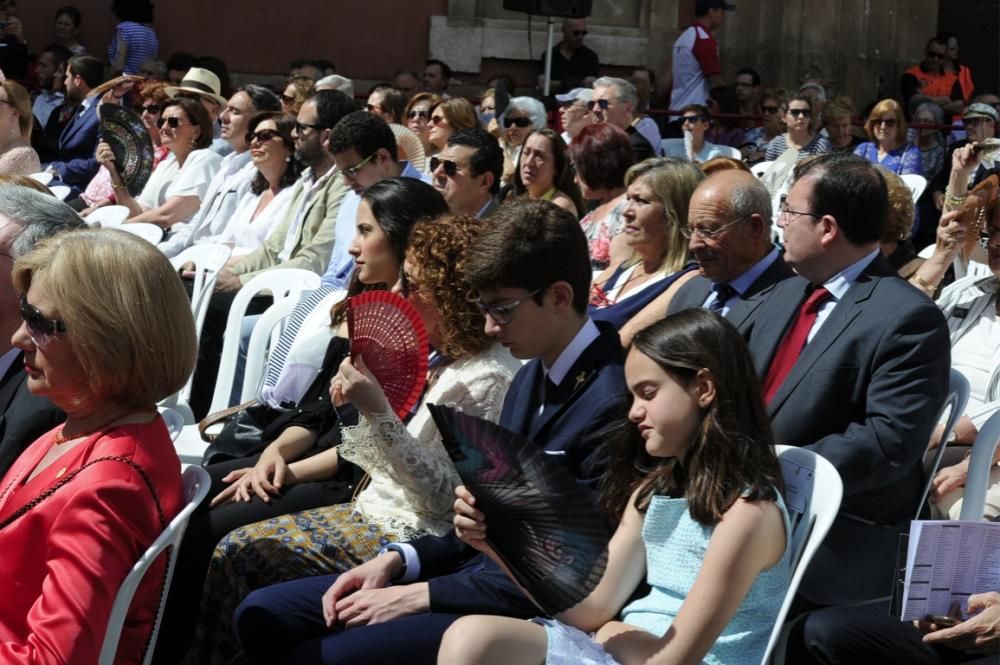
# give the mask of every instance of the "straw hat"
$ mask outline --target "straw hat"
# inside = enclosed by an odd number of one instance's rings
[[[180,92],[186,92],[206,97],[223,107],[227,104],[227,99],[221,96],[221,86],[219,78],[212,72],[203,68],[193,67],[186,73],[179,86],[165,87],[165,93],[172,98]]]

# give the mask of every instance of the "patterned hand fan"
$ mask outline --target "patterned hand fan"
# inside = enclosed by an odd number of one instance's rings
[[[417,403],[426,384],[429,348],[427,333],[422,321],[411,303],[399,296],[387,291],[367,291],[351,298],[348,304],[347,318],[352,360],[360,357],[379,383],[391,407],[400,419],[405,418]]]
[[[547,613],[553,615],[579,603],[595,588],[603,575],[607,561],[610,532],[605,520],[594,505],[591,495],[559,461],[546,454],[542,447],[493,423],[441,406],[428,406],[463,483],[476,498],[476,507],[486,515],[489,542],[518,581]]]

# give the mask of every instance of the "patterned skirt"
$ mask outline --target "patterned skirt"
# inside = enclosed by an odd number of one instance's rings
[[[189,665],[229,665],[240,650],[231,623],[234,611],[243,598],[252,591],[269,585],[310,576],[342,573],[374,557],[382,547],[410,534],[393,533],[367,521],[354,507],[353,502],[280,516],[236,529],[225,536],[215,549],[205,583],[199,620],[192,645],[183,662]]]

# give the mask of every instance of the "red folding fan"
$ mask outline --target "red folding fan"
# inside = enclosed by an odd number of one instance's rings
[[[360,357],[379,383],[390,405],[398,417],[402,419],[408,415],[419,400],[426,383],[429,347],[427,333],[422,321],[412,304],[400,296],[387,291],[367,291],[351,298],[348,303],[347,318],[352,360]]]

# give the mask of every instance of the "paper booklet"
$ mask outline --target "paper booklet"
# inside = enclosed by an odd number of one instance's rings
[[[950,607],[957,601],[964,611],[970,594],[1000,590],[1000,523],[992,522],[951,520],[933,521],[912,521],[907,548],[905,576],[902,603],[901,620],[919,620],[931,615],[948,615]]]

